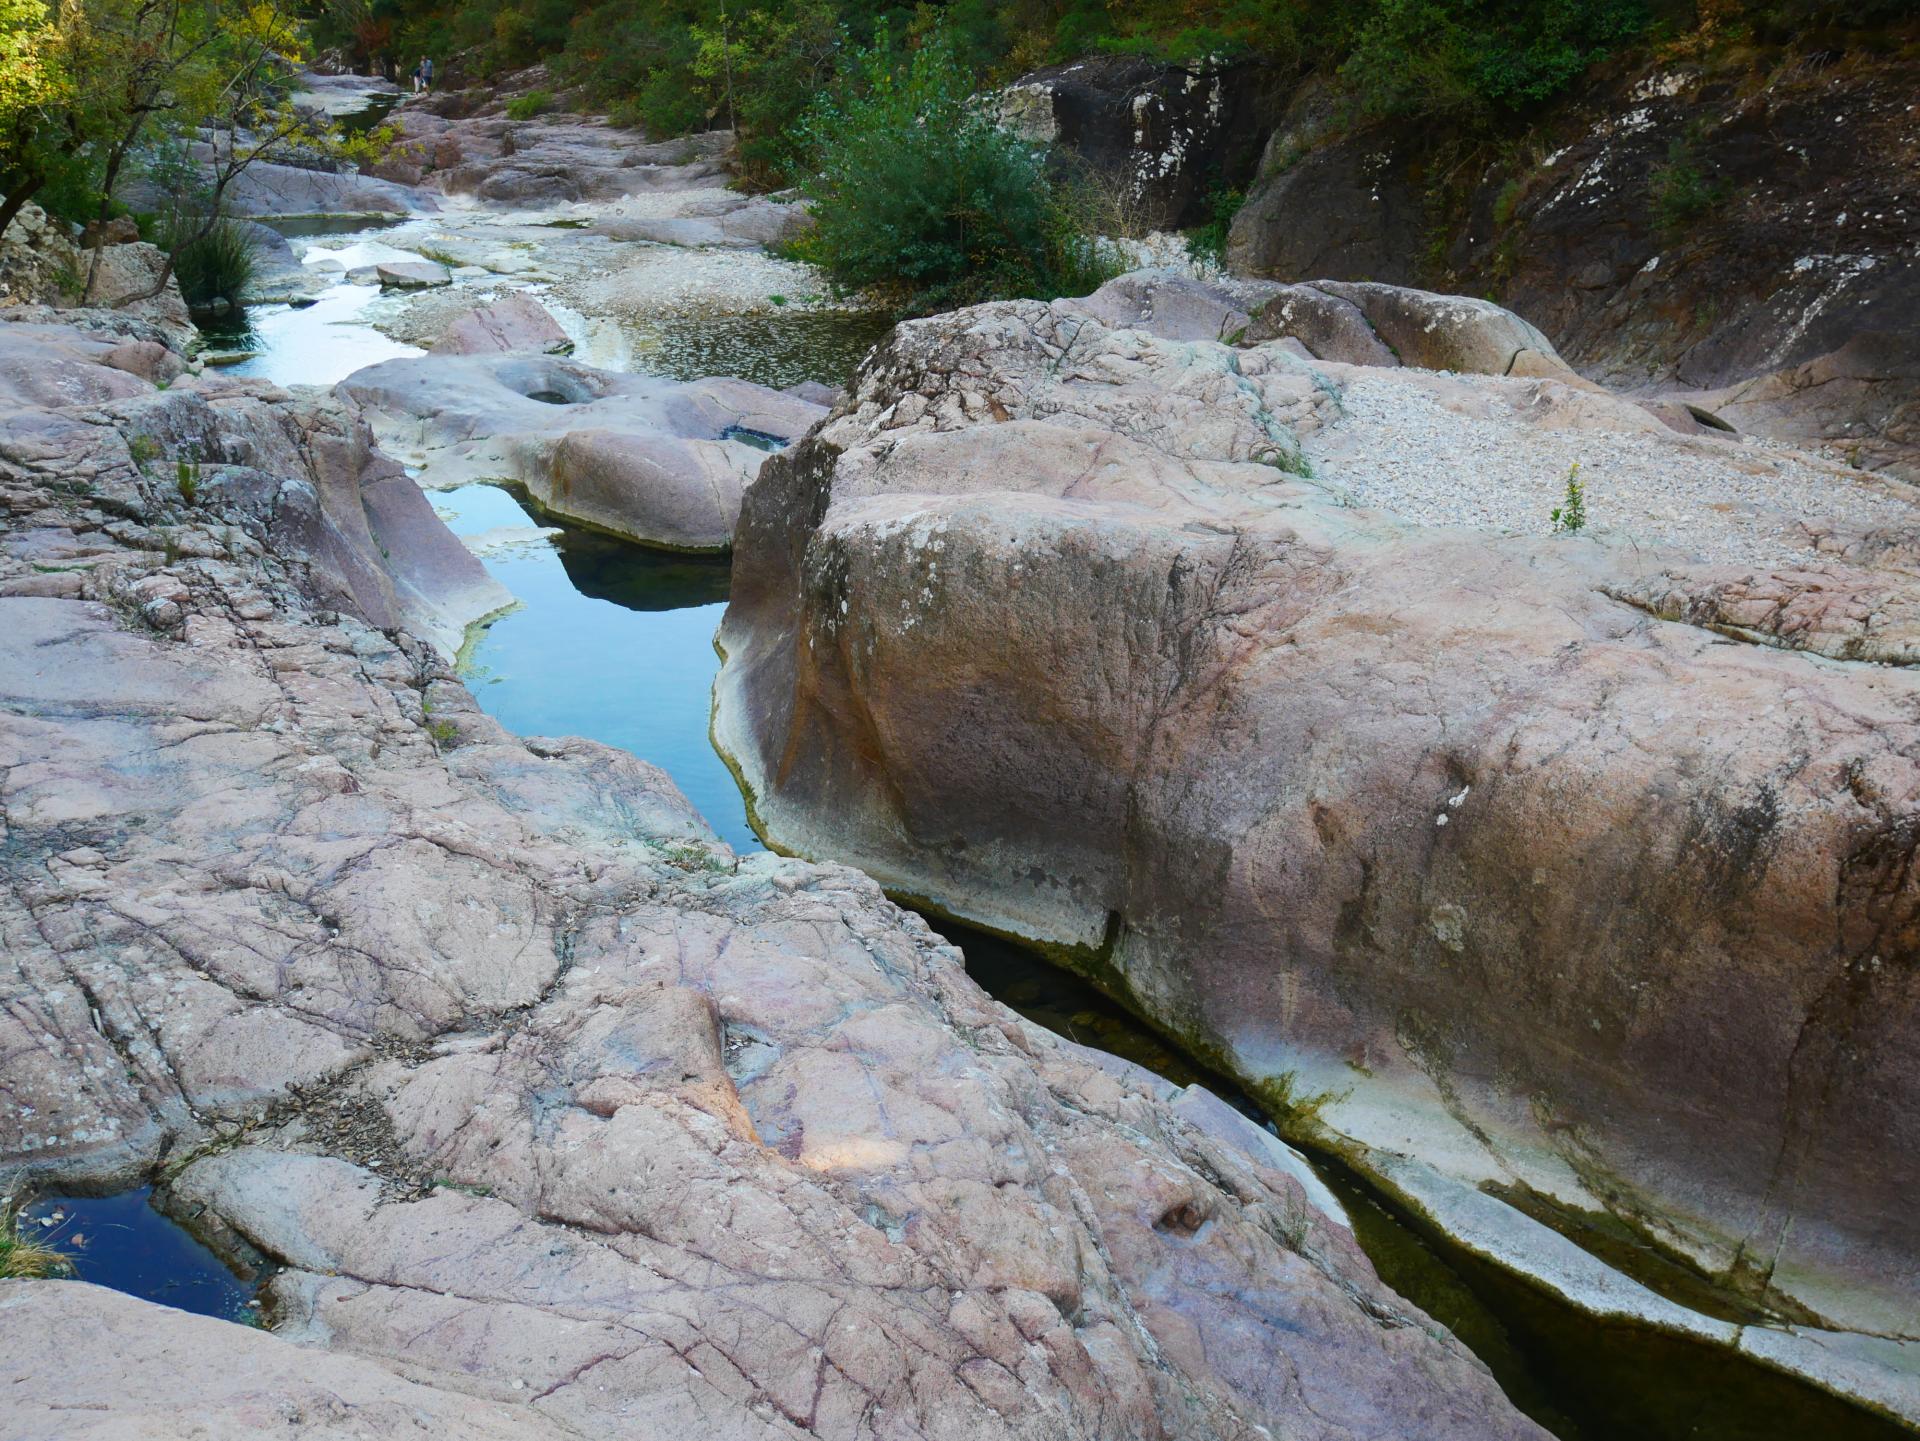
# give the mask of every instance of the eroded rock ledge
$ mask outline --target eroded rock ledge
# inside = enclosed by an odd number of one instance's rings
[[[973,986],[952,949],[853,870],[728,852],[655,767],[589,741],[517,739],[486,718],[413,624],[468,613],[485,582],[345,405],[208,379],[154,390],[89,336],[0,324],[0,348],[36,347],[0,390],[0,739],[7,862],[0,897],[0,1167],[63,1185],[112,1186],[157,1172],[203,1229],[240,1236],[278,1261],[267,1336],[61,1281],[0,1284],[0,1434],[393,1437],[1207,1437],[1539,1437],[1454,1340],[1379,1284],[1342,1223],[1316,1208],[1264,1132],[1214,1121],[1204,1101],[1024,1023]]]
[[[1920,1289],[1920,962],[1913,852],[1920,825],[1920,676],[1823,656],[1911,657],[1913,494],[1895,484],[1719,436],[1677,434],[1641,407],[1574,379],[1371,368],[1324,359],[1299,333],[1249,346],[1215,294],[1143,296],[1137,276],[1086,302],[1004,303],[901,326],[825,425],[765,468],[742,510],[715,723],[772,842],[837,859],[977,922],[1039,941],[1223,1067],[1470,1246],[1588,1306],[1730,1345],[1919,1419],[1914,1296]],[[1738,1294],[1766,1324],[1738,1325],[1682,1310],[1491,1194],[1609,1216]],[[1669,478],[1699,500],[1696,526],[1661,535],[1655,509],[1576,538],[1547,533],[1570,438],[1608,462],[1586,473],[1615,516]],[[1520,487],[1539,497],[1527,534],[1503,510]]]

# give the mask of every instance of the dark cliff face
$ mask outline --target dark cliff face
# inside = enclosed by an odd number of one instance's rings
[[[1096,56],[1031,72],[1003,92],[1003,113],[1022,132],[1053,145],[1116,196],[1142,228],[1171,228],[1205,221],[1214,190],[1242,187],[1254,177],[1265,138],[1279,120],[1286,101],[1286,78],[1269,68],[1247,65],[1184,67],[1124,56]]]
[[[1584,373],[1613,385],[1695,391],[1742,429],[1836,449],[1863,467],[1920,475],[1920,75],[1912,55],[1756,54],[1723,63],[1614,71],[1522,133],[1477,147],[1431,128],[1381,126],[1343,130],[1311,91],[1298,95],[1268,144],[1260,175],[1234,225],[1228,260],[1234,270],[1282,279],[1374,279],[1489,296],[1534,321]]]

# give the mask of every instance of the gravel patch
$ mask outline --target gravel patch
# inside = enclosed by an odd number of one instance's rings
[[[1365,506],[1388,510],[1421,524],[1465,528],[1501,534],[1543,534],[1552,530],[1551,512],[1564,502],[1569,469],[1579,463],[1591,534],[1678,547],[1708,561],[1788,568],[1807,564],[1813,552],[1812,530],[1858,533],[1882,527],[1914,528],[1920,494],[1894,480],[1851,472],[1775,443],[1683,436],[1667,430],[1636,431],[1589,424],[1548,429],[1514,403],[1532,389],[1527,383],[1488,378],[1386,371],[1342,378],[1340,419],[1304,443],[1318,478]],[[1469,392],[1479,414],[1467,414],[1442,403],[1422,380]]]

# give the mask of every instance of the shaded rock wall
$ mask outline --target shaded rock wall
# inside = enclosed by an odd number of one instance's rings
[[[1136,225],[1148,230],[1202,223],[1208,216],[1212,192],[1241,186],[1253,175],[1263,139],[1279,115],[1284,97],[1283,78],[1261,66],[1186,67],[1117,56],[1096,56],[1031,72],[1001,91],[996,98],[1005,124],[1027,138],[1050,145],[1076,162],[1068,172],[1090,173],[1116,194]]]
[[[1719,64],[1611,74],[1545,118],[1499,159],[1463,155],[1442,134],[1385,127],[1346,129],[1317,90],[1303,90],[1269,141],[1260,179],[1234,225],[1227,259],[1236,272],[1282,279],[1363,279],[1483,292],[1531,319],[1583,373],[1612,385],[1682,391],[1751,432],[1831,448],[1854,464],[1920,475],[1920,217],[1910,183],[1920,161],[1912,98],[1920,81],[1911,58],[1766,53]]]

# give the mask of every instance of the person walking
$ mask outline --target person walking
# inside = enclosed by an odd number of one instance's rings
[[[423,92],[431,92],[434,77],[434,63],[431,56],[423,56],[421,61],[422,87]]]

